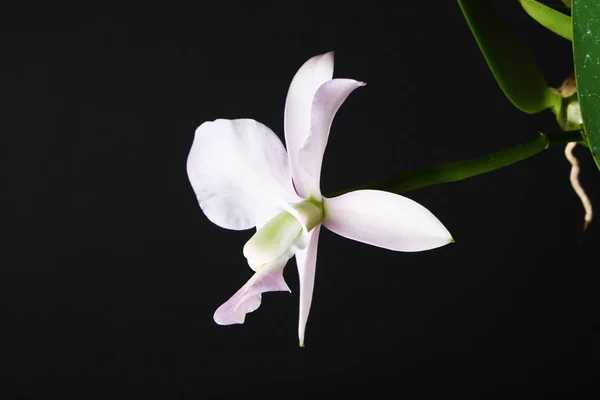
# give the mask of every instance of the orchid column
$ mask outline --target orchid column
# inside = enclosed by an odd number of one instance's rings
[[[344,237],[390,250],[411,252],[437,248],[453,241],[451,235],[438,219],[424,207],[407,198],[384,191],[358,190],[333,198],[323,198],[320,189],[320,176],[323,157],[333,119],[338,109],[351,92],[366,84],[350,79],[333,79],[333,52],[310,58],[297,72],[290,85],[285,106],[284,124],[287,152],[280,140],[268,127],[252,119],[218,120],[204,123],[197,129],[187,164],[188,175],[203,212],[215,224],[227,229],[242,230],[256,227],[257,231],[244,246],[243,252],[254,272],[249,281],[215,312],[214,319],[217,324],[226,325],[244,322],[246,314],[260,307],[262,293],[273,291],[291,291],[283,279],[283,270],[289,259],[295,255],[300,280],[299,339],[302,347],[313,293],[319,232],[321,225]]]

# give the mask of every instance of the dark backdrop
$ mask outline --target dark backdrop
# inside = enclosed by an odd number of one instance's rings
[[[457,183],[431,187],[406,194],[431,210],[452,233],[457,243],[424,253],[396,253],[353,242],[324,231],[321,236],[315,293],[304,350],[297,345],[298,280],[293,260],[284,274],[293,292],[266,294],[261,308],[241,326],[219,327],[212,320],[213,311],[251,276],[240,249],[252,233],[227,231],[209,223],[199,208],[186,175],[186,159],[196,127],[208,119],[247,117],[257,119],[282,134],[284,101],[291,78],[306,59],[329,50],[336,50],[335,76],[367,81],[368,85],[352,94],[336,117],[324,162],[322,187],[326,194],[407,170],[482,155],[534,138],[539,130],[556,129],[551,113],[527,117],[513,108],[498,89],[455,2],[274,2],[270,4],[225,1],[155,2],[75,2],[63,0],[1,6],[1,121],[5,232],[0,288],[2,390],[11,395],[71,398],[155,397],[160,398],[305,398],[317,396],[380,398],[512,397],[525,391],[537,399],[554,390],[573,394],[596,377],[593,334],[598,332],[595,284],[591,279],[600,231],[596,222],[582,235],[583,210],[568,181],[569,167],[560,146],[511,167]],[[498,2],[500,12],[535,53],[553,85],[558,85],[572,68],[570,44],[533,23],[515,2]],[[581,179],[595,205],[600,206],[599,175],[586,149],[577,148],[583,170]]]

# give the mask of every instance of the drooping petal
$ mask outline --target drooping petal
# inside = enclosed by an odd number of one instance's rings
[[[219,119],[211,122],[205,122],[197,128],[192,146],[187,161],[187,173],[201,208],[212,222],[224,228],[237,230],[248,229],[256,226],[259,221],[271,218],[282,208],[286,208],[288,203],[300,201],[293,187],[286,151],[278,137],[266,126],[254,120],[248,119],[227,120]]]
[[[307,247],[296,252],[296,261],[298,270],[300,287],[299,314],[299,320],[298,331],[300,346],[304,347],[305,330],[311,306],[313,293],[316,267],[316,262],[320,225],[318,225],[308,234],[310,235]]]
[[[442,246],[453,241],[451,235],[441,222],[427,209],[414,201],[402,196],[383,191],[369,190],[360,190],[347,193],[338,197],[324,200],[325,210],[325,218],[323,224],[332,231],[344,237],[391,250],[410,252],[428,250]]]
[[[310,134],[311,120],[311,111],[314,95],[322,84],[332,79],[334,62],[333,51],[325,54],[313,57],[303,64],[294,77],[291,83],[287,95],[284,116],[284,125],[286,145],[296,188],[301,196],[305,197],[301,182],[297,182],[297,176],[299,176],[297,154],[307,138]]]
[[[277,291],[286,291],[291,292],[283,277],[283,269],[292,254],[287,254],[264,266],[257,271],[242,288],[237,291],[231,298],[217,309],[214,315],[214,321],[220,325],[243,324],[245,320],[246,314],[255,311],[261,304],[262,293]]]
[[[321,197],[320,186],[320,177],[324,151],[326,147],[331,126],[335,115],[350,93],[359,87],[364,86],[365,83],[350,79],[333,79],[321,85],[315,94],[312,105],[311,112],[311,125],[310,134],[306,139],[298,154],[298,160],[299,164],[302,169],[300,176],[293,175],[296,183],[296,187],[301,186],[303,195],[314,195],[319,201]],[[299,185],[297,180],[301,180]]]

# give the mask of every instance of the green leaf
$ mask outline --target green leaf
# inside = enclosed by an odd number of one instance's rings
[[[568,40],[572,40],[572,30],[571,17],[549,7],[534,0],[518,0],[523,8],[532,18],[551,31]]]
[[[559,110],[561,101],[560,96],[553,92],[548,86],[544,75],[527,49],[497,15],[486,0],[457,0],[484,57],[497,82],[505,95],[515,107],[526,113],[536,113],[551,107],[556,114]]]
[[[573,23],[573,42],[576,78],[585,138],[597,165],[600,170],[600,2],[596,0],[574,0],[572,5]]]

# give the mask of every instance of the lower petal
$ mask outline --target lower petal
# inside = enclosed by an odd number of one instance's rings
[[[286,291],[291,292],[283,277],[283,270],[291,254],[284,254],[283,256],[272,262],[261,267],[240,290],[239,290],[226,302],[217,309],[214,315],[214,320],[217,324],[222,325],[240,324],[244,323],[246,314],[255,311],[260,306],[261,302],[262,293],[278,291]]]
[[[309,234],[308,244],[306,248],[296,252],[296,261],[298,270],[300,287],[299,316],[299,320],[298,331],[300,346],[304,347],[305,330],[310,310],[313,295],[316,265],[316,260],[319,234],[321,225],[317,225]]]
[[[398,251],[412,252],[433,249],[447,244],[453,241],[451,235],[441,222],[428,210],[416,202],[405,197],[384,191],[370,190],[358,190],[330,199],[324,199],[325,213],[324,225],[330,230],[344,237],[383,248]]]

